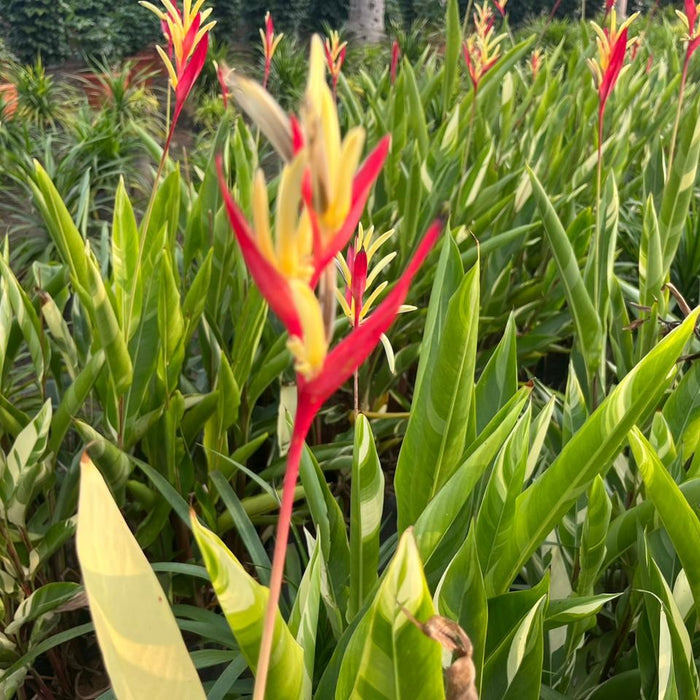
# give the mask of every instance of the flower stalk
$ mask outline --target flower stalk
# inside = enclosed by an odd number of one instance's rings
[[[354,374],[381,339],[403,304],[411,282],[441,233],[441,222],[432,224],[404,273],[374,312],[360,323],[368,254],[357,251],[355,269],[364,264],[364,275],[357,271],[351,294],[356,300],[354,317],[357,323],[347,337],[330,349],[335,301],[335,272],[333,262],[357,228],[370,191],[382,167],[389,148],[389,139],[385,136],[360,166],[365,133],[359,126],[341,138],[335,101],[325,81],[325,60],[332,45],[325,48],[318,37],[312,37],[308,85],[300,117],[287,117],[265,90],[242,77],[230,76],[233,95],[285,159],[277,195],[274,234],[271,227],[265,178],[260,170],[253,177],[253,227],[230,194],[219,157],[217,164],[226,211],[248,269],[268,303],[287,329],[297,380],[297,407],[286,470],[270,582],[270,588],[256,673],[255,700],[264,699],[274,634],[274,623],[281,590],[296,485],[304,441],[324,402]]]

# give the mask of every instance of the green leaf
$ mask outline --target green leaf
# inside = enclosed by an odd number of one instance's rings
[[[640,293],[640,304],[650,306],[659,295],[664,279],[663,254],[659,225],[652,195],[648,196],[645,207],[639,253],[639,264],[638,262]]]
[[[404,614],[400,606],[404,607],[421,622],[427,621],[434,613],[433,604],[423,573],[419,555],[411,529],[403,533],[396,552],[386,571],[372,604],[361,619],[350,640],[343,659],[336,690],[336,698],[384,698],[394,700],[414,698],[443,700],[444,696],[441,661],[442,650],[439,644],[425,636]]]
[[[620,596],[620,593],[585,596],[580,596],[557,600],[551,600],[548,605],[545,624],[548,629],[566,625],[576,621],[584,620],[598,613],[604,605]]]
[[[516,331],[514,317],[512,313],[509,317],[501,340],[491,356],[476,385],[474,399],[477,410],[476,413],[477,419],[476,427],[477,435],[517,391],[517,360]]]
[[[696,310],[682,324],[663,339],[613,390],[565,447],[543,475],[518,497],[513,528],[514,537],[496,565],[494,590],[506,590],[522,566],[595,477],[608,469],[633,425],[645,419],[654,409],[676,373],[676,362],[692,333],[700,310]]]
[[[700,121],[699,108],[700,102],[696,99],[695,104],[684,111],[684,118],[681,124],[673,165],[664,191],[659,214],[659,228],[662,246],[664,276],[667,275],[677,250],[686,221],[691,200],[693,195],[700,152]]]
[[[51,401],[47,399],[39,412],[18,435],[6,458],[0,461],[0,514],[15,525],[23,526],[27,509],[36,491],[48,474],[48,466],[42,459],[46,452],[50,424],[52,416]]]
[[[544,613],[547,603],[546,593],[534,605],[495,651],[488,659],[484,669],[481,699],[486,700],[526,699],[539,700],[540,690],[544,649],[543,638],[543,625]]]
[[[55,582],[46,584],[36,590],[18,606],[11,623],[3,630],[7,634],[15,634],[24,625],[55,609],[76,597],[83,590],[79,584],[70,582]]]
[[[364,415],[359,414],[355,424],[355,432],[351,484],[350,555],[350,588],[347,613],[348,620],[352,619],[362,605],[377,581],[379,564],[379,538],[384,500],[384,477],[377,453],[369,421]]]
[[[426,159],[428,152],[430,143],[425,112],[416,80],[412,65],[407,59],[402,60],[402,67],[401,72],[406,90],[406,107],[408,118],[408,123],[412,131],[417,144],[421,159]]]
[[[420,357],[414,389],[414,400],[418,400],[426,371],[433,368],[440,339],[444,331],[449,301],[458,288],[464,274],[459,249],[452,235],[445,235],[443,239],[439,260],[436,269],[427,312],[420,353]]]
[[[597,475],[593,481],[588,492],[588,506],[583,528],[580,551],[579,572],[576,590],[580,596],[587,596],[593,593],[595,583],[604,560],[606,551],[606,541],[610,520],[612,505],[605,488],[605,484],[601,476]]]
[[[477,550],[475,534],[475,528],[472,526],[466,539],[446,569],[435,593],[438,602],[439,614],[456,621],[468,635],[473,647],[473,660],[477,673],[476,684],[478,690],[482,687],[481,679],[483,671],[488,620],[488,611],[487,596]]]
[[[575,252],[557,215],[546,193],[534,172],[528,169],[534,197],[543,220],[545,232],[551,247],[576,330],[576,336],[585,358],[589,378],[593,377],[595,371],[600,364],[602,344],[602,328],[593,303],[586,289],[576,258]]]
[[[235,557],[218,537],[200,524],[194,515],[191,520],[192,528],[221,607],[251,670],[255,673],[262,635],[264,616],[270,591],[249,576]],[[268,675],[266,698],[304,698],[304,665],[303,651],[296,641],[278,611],[276,615],[273,639],[273,651]]]
[[[454,90],[461,45],[461,30],[458,0],[447,0],[445,31],[446,37],[442,85],[443,89],[443,101],[442,108],[443,116],[447,114],[450,107]]]
[[[680,453],[682,460],[686,461],[692,457],[693,453],[700,449],[700,365],[697,361],[692,363],[668,399],[663,409],[663,415],[667,422]]]
[[[465,276],[460,286],[449,302],[444,331],[441,337],[434,364],[424,378],[425,385],[414,403],[396,468],[395,483],[398,511],[398,527],[400,532],[416,521],[433,497],[455,472],[464,448],[473,384],[478,322],[479,294],[479,266],[477,263]]]
[[[470,448],[470,453],[451,478],[436,495],[417,520],[415,527],[415,536],[426,568],[443,570],[438,564],[434,564],[432,560],[442,543],[448,546],[452,544],[449,540],[450,528],[457,519],[472,491],[489,465],[512,431],[530,394],[529,388],[523,387],[493,419]],[[449,558],[451,559],[459,544],[452,549]]]
[[[529,442],[530,418],[530,405],[514,428],[499,453],[485,490],[476,522],[476,539],[482,571],[485,571],[485,584],[487,592],[492,595],[495,591],[491,588],[490,573],[494,561],[498,560],[500,551],[511,537],[511,529],[514,518],[515,501],[522,489],[527,459],[527,446]]]
[[[700,613],[700,551],[696,545],[700,540],[700,520],[660,460],[655,451],[638,428],[633,427],[629,434],[631,448],[645,483],[648,498],[652,501],[672,541],[685,572],[692,592],[696,610]]]
[[[185,321],[182,314],[180,295],[169,254],[164,254],[162,260],[158,302],[158,321],[161,350],[159,368],[159,376],[169,395],[178,385],[179,377],[185,355]]]
[[[304,654],[305,686],[305,693],[310,697],[314,670],[319,610],[322,582],[322,564],[320,560],[322,554],[319,540],[313,540],[308,534],[307,538],[311,552],[310,559],[301,581],[290,617],[289,626]]]
[[[271,568],[270,560],[252,523],[241,502],[229,483],[221,473],[217,471],[210,473],[210,478],[217,490],[231,516],[236,529],[251,557],[251,561],[255,567],[261,581],[265,584],[269,583]]]
[[[141,272],[138,268],[139,248],[139,238],[135,216],[125,187],[123,177],[121,177],[116,191],[112,229],[112,248],[111,263],[117,314],[121,327],[136,328],[141,311],[143,292],[140,276]]]
[[[50,359],[50,351],[47,340],[42,328],[40,319],[29,298],[20,285],[9,266],[9,249],[6,244],[4,255],[0,253],[0,277],[2,277],[2,298],[8,300],[13,313],[25,341],[28,347],[38,381],[43,378]],[[2,362],[0,362],[0,371],[2,368]]]
[[[76,545],[86,591],[98,639],[108,673],[117,697],[162,696],[192,700],[205,697],[202,687],[176,623],[166,596],[150,566],[116,506],[104,481],[88,457],[84,455],[81,464],[81,478]]]
[[[320,542],[323,554],[322,563],[327,567],[328,587],[324,592],[324,600],[334,632],[338,637],[342,630],[342,617],[347,607],[348,587],[350,564],[350,551],[343,512],[330,491],[323,472],[309,448],[305,445],[300,462],[300,479],[304,489],[311,516],[318,530],[317,537]]]

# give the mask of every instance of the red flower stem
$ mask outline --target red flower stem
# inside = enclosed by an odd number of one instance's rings
[[[690,56],[687,50],[683,68],[675,120],[672,135],[669,154],[668,169],[667,167],[668,178],[670,178],[673,164],[676,143],[682,106],[687,78],[688,68]]]
[[[288,455],[281,502],[271,573],[269,594],[264,621],[261,644],[256,671],[256,679],[253,700],[264,700],[274,634],[275,625],[281,591],[296,485],[304,443],[313,419],[315,412],[300,393],[299,402]]]

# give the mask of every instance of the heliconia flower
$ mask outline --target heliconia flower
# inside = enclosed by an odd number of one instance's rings
[[[390,239],[394,233],[394,228],[375,238],[373,225],[365,231],[361,223],[353,244],[349,247],[345,259],[339,252],[335,259],[345,284],[345,294],[336,289],[336,297],[344,314],[354,328],[360,325],[388,285],[387,281],[381,282],[365,300],[364,295],[370,290],[380,274],[396,258],[397,252],[393,251],[384,256],[369,270],[370,264],[382,245]],[[393,349],[386,335],[382,335],[380,339],[384,347],[391,371],[394,372],[394,356]],[[415,310],[416,306],[402,305],[397,313]]]
[[[537,47],[532,53],[530,57],[529,64],[533,79],[537,76],[541,66],[543,53],[541,48]]]
[[[291,161],[302,146],[307,149],[308,185],[302,191],[312,224],[313,242],[311,287],[315,288],[324,269],[348,243],[356,229],[371,189],[381,170],[390,146],[390,136],[385,136],[369,154],[363,164],[359,165],[366,133],[362,127],[354,127],[341,139],[337,108],[331,92],[326,83],[324,49],[319,37],[315,35],[312,39],[308,82],[299,119],[289,118],[273,98],[258,84],[232,72],[227,79],[233,96],[243,109],[259,127],[285,161]]]
[[[651,70],[653,63],[653,54],[650,54],[647,60],[646,67],[646,72],[648,75],[651,71]]]
[[[398,64],[401,52],[399,42],[395,39],[392,44],[391,56],[390,75],[390,81],[392,85],[395,83],[397,72]]]
[[[588,64],[592,71],[595,84],[599,94],[599,120],[601,124],[607,101],[618,79],[623,67],[627,48],[628,28],[639,13],[633,13],[618,29],[616,25],[616,13],[614,7],[610,14],[610,26],[603,29],[594,22],[591,23],[597,35],[596,41],[598,52],[598,59],[588,59]]]
[[[499,0],[494,0],[494,5],[499,12],[502,18],[505,18],[506,12],[506,7],[508,0],[501,0],[499,3]]]
[[[475,91],[477,93],[480,81],[488,71],[498,60],[500,56],[500,43],[506,34],[494,36],[494,16],[485,0],[481,6],[476,5],[474,16],[475,31],[463,45],[463,51],[470,78]]]
[[[269,11],[267,11],[265,17],[265,31],[258,29],[261,37],[265,62],[263,82],[263,87],[267,88],[270,72],[272,59],[277,48],[284,35],[282,32],[275,37],[273,20]]]
[[[339,32],[334,29],[326,39],[324,45],[327,63],[331,78],[334,98],[336,96],[337,84],[346,54],[347,42],[340,42]]]
[[[170,0],[161,0],[165,12],[146,0],[141,0],[140,4],[158,16],[161,21],[165,35],[168,41],[168,52],[164,51],[159,45],[156,48],[168,72],[170,84],[175,93],[175,103],[168,143],[184,105],[204,65],[208,49],[209,33],[216,23],[215,21],[204,24],[211,13],[212,7],[201,11],[204,0],[195,0],[194,5],[191,0],[184,0],[182,13]],[[174,55],[175,65],[171,60]]]
[[[685,9],[684,13],[676,9],[676,13],[680,19],[685,29],[685,37],[688,43],[685,60],[686,64],[700,44],[700,26],[698,26],[698,16],[700,12],[700,4],[696,5],[693,0],[684,0]]]
[[[611,11],[615,6],[615,4],[616,0],[606,0],[605,5],[605,13],[604,17],[606,20]]]
[[[218,82],[221,90],[224,108],[227,109],[228,105],[228,99],[229,91],[226,82],[224,74],[224,67],[219,65],[217,61],[213,61],[214,69],[215,67]]]

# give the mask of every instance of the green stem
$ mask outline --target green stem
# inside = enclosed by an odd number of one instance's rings
[[[273,642],[275,625],[281,591],[297,478],[305,440],[314,417],[314,410],[301,391],[299,399],[287,461],[280,512],[277,528],[270,580],[269,593],[263,626],[263,632],[257,666],[255,671],[256,677],[253,700],[264,700]]]
[[[670,178],[673,164],[676,143],[679,126],[681,112],[687,78],[689,57],[686,53],[682,74],[677,107],[670,147],[667,174],[667,179]]]

